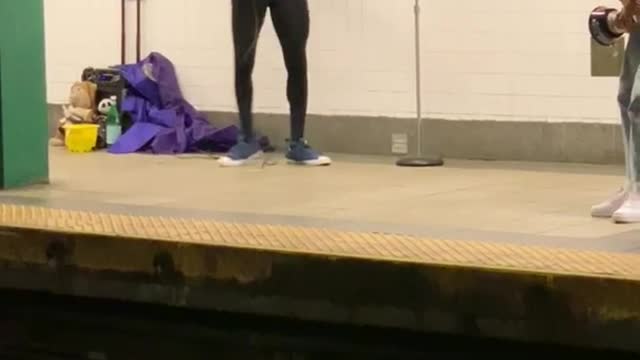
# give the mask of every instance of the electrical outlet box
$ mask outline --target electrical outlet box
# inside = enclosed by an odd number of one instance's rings
[[[391,147],[392,154],[404,155],[409,153],[409,144],[408,135],[405,133],[398,133],[396,134],[392,134],[391,141],[392,149]]]

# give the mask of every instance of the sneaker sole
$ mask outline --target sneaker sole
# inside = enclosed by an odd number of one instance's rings
[[[332,163],[331,159],[326,158],[322,158],[315,160],[301,161],[297,161],[289,159],[288,158],[288,162],[290,165],[303,166],[315,166],[313,167],[330,166]]]
[[[613,212],[597,211],[593,211],[592,209],[591,216],[591,217],[600,219],[613,218],[611,217],[615,214]]]
[[[640,218],[633,217],[628,217],[624,215],[615,215],[615,213],[612,217],[613,222],[617,224],[633,224],[640,223]]]
[[[262,159],[263,153],[262,151],[257,153],[246,159],[238,160],[234,160],[226,156],[223,156],[218,159],[218,162],[221,167],[240,167],[247,164],[249,162]]]

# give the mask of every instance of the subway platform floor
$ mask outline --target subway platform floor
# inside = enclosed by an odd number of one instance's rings
[[[640,225],[621,225],[588,216],[590,207],[613,193],[623,181],[621,167],[571,164],[448,161],[445,167],[416,169],[395,167],[393,158],[350,156],[334,156],[335,165],[323,168],[290,167],[280,155],[267,155],[266,161],[259,161],[240,168],[220,168],[213,157],[202,155],[167,156],[141,155],[114,156],[105,153],[73,154],[54,147],[51,152],[51,184],[0,193],[0,201],[27,205],[100,212],[206,219],[256,224],[272,224],[329,228],[340,230],[391,233],[445,239],[491,241],[578,249],[623,252],[640,252]]]
[[[0,289],[15,289],[156,305],[282,317],[314,322],[392,328],[421,332],[432,332],[640,352],[640,225],[619,225],[589,216],[590,206],[614,192],[623,180],[621,167],[564,164],[448,161],[444,168],[397,168],[392,158],[335,155],[335,165],[322,168],[289,167],[279,154],[241,168],[220,168],[211,155],[174,156],[87,154],[70,154],[61,149],[51,149],[51,184],[0,192]]]

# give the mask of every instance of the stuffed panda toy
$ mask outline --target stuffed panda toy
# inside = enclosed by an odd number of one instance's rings
[[[112,99],[108,98],[104,98],[106,99],[101,100],[98,106],[98,112],[102,115],[106,116],[111,108],[115,105],[115,103]]]
[[[103,98],[98,104],[97,108],[98,114],[95,119],[95,123],[99,125],[99,130],[97,143],[96,147],[102,149],[106,147],[106,121],[109,110],[116,104],[111,98]]]

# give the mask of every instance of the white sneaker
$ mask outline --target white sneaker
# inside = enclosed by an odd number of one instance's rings
[[[611,218],[615,212],[623,206],[628,197],[628,192],[622,188],[609,199],[599,204],[592,207],[591,212],[592,217],[601,218]]]
[[[640,223],[640,194],[634,193],[628,196],[626,200],[623,204],[612,216],[613,221],[617,223],[624,223],[628,224],[633,223]]]

